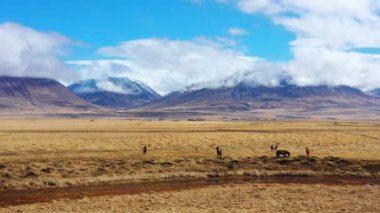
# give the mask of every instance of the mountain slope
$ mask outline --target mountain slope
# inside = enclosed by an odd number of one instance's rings
[[[160,95],[150,88],[144,84],[140,82],[136,82],[131,80],[127,78],[109,78],[105,80],[98,80],[92,79],[80,81],[71,85],[68,87],[72,92],[76,94],[80,97],[94,104],[106,107],[115,108],[132,108],[136,106],[150,102],[157,99],[161,97]]]
[[[376,96],[380,96],[380,88],[379,88],[372,90],[371,93]]]
[[[140,107],[141,110],[151,110],[188,111],[186,112],[198,111],[218,113],[235,112],[250,112],[257,113],[265,111],[267,112],[272,111],[275,115],[279,110],[284,115],[294,115],[313,114],[313,112],[322,111],[329,112],[325,115],[334,115],[335,112],[354,109],[365,110],[370,113],[379,113],[378,109],[380,106],[380,98],[366,94],[357,89],[345,86],[300,86],[285,84],[276,87],[254,86],[250,86],[244,83],[240,83],[232,87],[225,87],[214,89],[209,89],[205,88],[201,89],[173,93],[163,98]],[[299,113],[290,113],[295,111]]]
[[[43,112],[71,111],[96,110],[97,108],[91,104],[80,98],[71,92],[64,86],[56,81],[44,78],[32,78],[10,77],[0,77],[0,111],[39,111]]]

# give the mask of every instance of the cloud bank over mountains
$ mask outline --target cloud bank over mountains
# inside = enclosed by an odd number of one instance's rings
[[[73,44],[71,40],[57,33],[51,33],[41,32],[28,27],[13,23],[4,23],[0,25],[0,75],[13,76],[44,77],[53,78],[62,81],[68,81],[77,77],[78,77],[77,73],[69,69],[65,63],[59,57],[67,53],[67,46]]]
[[[216,87],[240,80],[259,85],[276,86],[284,78],[297,85],[346,85],[368,90],[380,87],[380,54],[365,53],[360,49],[380,49],[380,0],[320,0],[316,1],[294,0],[212,0],[217,4],[228,5],[248,15],[258,15],[267,17],[275,24],[283,27],[296,35],[296,39],[288,44],[294,57],[292,60],[279,63],[268,61],[258,56],[247,55],[242,46],[233,39],[244,34],[247,39],[254,33],[252,29],[244,29],[234,26],[227,31],[231,36],[210,38],[201,37],[190,40],[172,40],[165,38],[149,38],[126,41],[114,46],[106,46],[98,49],[98,53],[101,57],[97,60],[73,60],[64,62],[61,56],[66,53],[67,47],[73,43],[70,39],[56,33],[41,32],[18,24],[6,23],[0,25],[0,75],[49,77],[66,82],[88,78],[127,77],[140,80],[162,94],[184,89],[188,85],[197,84],[206,87]],[[224,81],[225,78],[236,78],[231,81]]]
[[[343,84],[356,87],[363,89],[371,89],[380,85],[380,55],[376,54],[365,54],[356,50],[360,48],[380,48],[380,1],[372,0],[336,0],[332,1],[326,0],[311,1],[297,0],[241,0],[229,2],[245,13],[254,15],[259,14],[264,15],[271,19],[275,24],[282,26],[296,34],[297,38],[289,44],[294,55],[294,59],[289,62],[288,71],[293,78],[294,83],[299,85],[322,84],[336,85]]]
[[[99,49],[99,53],[108,57],[118,58],[117,59],[103,60],[71,61],[67,63],[76,67],[82,74],[90,76],[97,75],[101,77],[109,75],[120,77],[127,76],[131,78],[141,80],[162,94],[180,90],[191,84],[213,80],[220,80],[233,73],[251,70],[255,64],[262,60],[257,57],[247,56],[230,46],[231,44],[222,40],[213,40],[205,38],[199,38],[189,41],[172,40],[164,39],[155,38],[151,39],[143,39],[124,42],[117,46],[104,47]]]

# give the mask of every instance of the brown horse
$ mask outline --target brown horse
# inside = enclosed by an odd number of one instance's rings
[[[222,155],[222,149],[220,147],[216,147],[216,152],[218,157],[221,157]]]
[[[310,157],[310,150],[307,146],[305,149],[307,157]]]

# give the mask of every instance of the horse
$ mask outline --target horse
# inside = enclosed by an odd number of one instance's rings
[[[216,147],[216,152],[218,157],[221,157],[222,155],[222,149],[220,147]]]
[[[307,146],[305,149],[307,157],[310,157],[310,150]]]
[[[286,157],[286,158],[290,157],[290,152],[286,150],[277,150],[276,152],[276,156],[277,158],[283,156],[281,157]]]
[[[271,151],[274,151],[278,149],[278,144],[276,143],[277,144],[272,144],[271,147]]]

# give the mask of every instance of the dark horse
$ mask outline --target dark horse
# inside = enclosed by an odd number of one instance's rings
[[[222,149],[220,147],[216,147],[217,156],[220,157],[222,156]]]
[[[279,157],[286,157],[286,158],[290,157],[290,152],[286,150],[278,150],[276,151],[276,155],[277,159]]]
[[[143,146],[143,154],[145,155],[147,152],[147,146]]]

